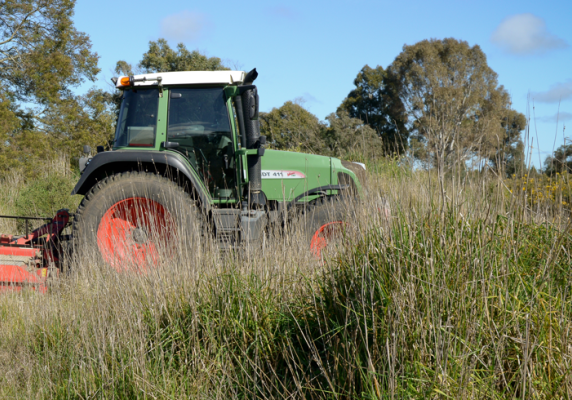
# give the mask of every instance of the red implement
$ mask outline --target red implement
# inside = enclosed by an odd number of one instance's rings
[[[9,291],[21,291],[25,286],[41,292],[46,292],[46,281],[51,271],[57,271],[60,265],[61,243],[61,233],[69,222],[69,214],[67,210],[60,210],[50,222],[22,236],[0,235],[0,292]],[[22,219],[26,221],[33,220],[44,220],[44,218],[0,216],[4,218]]]

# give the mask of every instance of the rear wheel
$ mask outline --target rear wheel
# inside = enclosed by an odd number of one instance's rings
[[[173,182],[158,175],[142,172],[128,172],[111,176],[98,183],[90,190],[81,203],[75,216],[73,233],[75,250],[82,252],[95,252],[97,257],[118,271],[132,270],[143,271],[151,266],[157,265],[162,257],[173,257],[179,246],[192,247],[198,245],[201,232],[200,216],[190,196]]]

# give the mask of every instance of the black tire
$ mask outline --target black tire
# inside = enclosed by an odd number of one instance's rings
[[[202,219],[192,198],[180,187],[165,177],[145,172],[126,172],[108,177],[91,188],[82,201],[74,218],[73,231],[74,253],[81,256],[83,251],[88,257],[95,253],[96,257],[117,269],[120,264],[121,251],[150,253],[153,249],[157,253],[167,248],[171,249],[175,246],[185,246],[192,248],[200,243]],[[137,257],[130,253],[124,256],[124,261],[140,262]],[[110,256],[110,244],[120,247],[125,245],[127,250],[113,250]],[[126,243],[120,243],[119,237],[124,237]]]
[[[308,241],[312,238],[316,231],[325,224],[338,221],[345,222],[347,218],[346,214],[342,208],[341,202],[337,199],[325,198],[320,198],[303,208],[302,214],[302,218],[304,218],[305,228],[305,233]]]

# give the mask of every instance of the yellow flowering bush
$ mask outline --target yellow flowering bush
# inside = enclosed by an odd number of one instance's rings
[[[553,176],[539,175],[530,176],[527,174],[520,178],[514,176],[507,181],[507,186],[511,192],[516,195],[524,195],[528,204],[532,207],[562,207],[568,210],[572,210],[572,174],[566,172],[564,173],[557,173]]]

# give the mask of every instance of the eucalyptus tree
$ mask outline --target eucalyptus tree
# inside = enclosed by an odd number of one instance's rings
[[[383,155],[384,151],[384,144],[382,139],[371,126],[359,119],[350,117],[349,113],[344,110],[338,110],[338,112],[329,114],[326,118],[329,126],[323,128],[321,135],[323,139],[324,147],[322,152],[330,154],[337,157],[347,158],[372,159]]]
[[[506,117],[521,120],[520,116],[510,109],[511,103],[509,94],[498,82],[498,76],[487,64],[486,56],[478,45],[470,47],[467,42],[449,38],[441,40],[434,39],[421,41],[413,45],[406,45],[387,70],[388,80],[395,85],[396,94],[403,105],[406,115],[405,124],[425,161],[436,167],[442,177],[446,168],[452,165],[465,166],[469,160],[488,160],[496,155],[499,150],[515,143],[524,127],[519,123],[507,130]]]
[[[402,153],[408,146],[409,132],[405,125],[405,117],[403,104],[395,92],[395,84],[388,79],[386,71],[380,66],[373,68],[365,65],[360,71],[354,81],[355,87],[347,96],[339,107],[337,113],[344,111],[351,117],[362,121],[374,130],[383,142],[383,151],[387,153]]]
[[[99,70],[97,66],[98,56],[92,51],[89,36],[75,29],[72,18],[75,4],[74,0],[0,0],[0,113],[4,120],[0,134],[0,172],[14,166],[33,164],[38,158],[47,157],[53,146],[45,133],[46,127],[43,122],[47,110],[54,110],[74,96],[71,90],[87,80],[94,81]]]
[[[228,70],[219,57],[209,57],[196,50],[190,52],[183,43],[179,43],[174,50],[164,38],[160,38],[156,41],[150,41],[148,50],[143,55],[141,60],[136,66],[122,59],[116,63],[115,73],[123,75],[130,75],[139,73],[171,72],[176,71],[209,71]]]
[[[322,133],[325,128],[324,124],[313,114],[308,111],[298,102],[287,101],[280,108],[273,108],[270,112],[264,113],[260,113],[259,117],[261,130],[261,134],[267,136],[267,142],[276,149],[283,150],[301,151],[311,153],[316,153],[324,148],[324,142],[322,137]]]
[[[91,45],[88,35],[75,29],[72,19],[75,1],[71,0],[0,0],[0,79],[3,91],[9,90],[15,99],[31,102],[45,103],[59,100],[69,88],[78,86],[86,79],[94,81],[99,70],[97,66],[98,56],[91,51]]]
[[[139,65],[145,73],[176,71],[206,71],[229,70],[222,63],[221,59],[217,57],[209,57],[196,50],[190,52],[182,42],[177,45],[176,50],[171,48],[165,39],[158,39],[156,42],[152,41],[149,44],[149,49],[144,55]]]
[[[564,144],[555,150],[552,156],[547,157],[544,162],[545,168],[545,173],[550,176],[551,176],[557,173],[572,173],[572,144]]]

